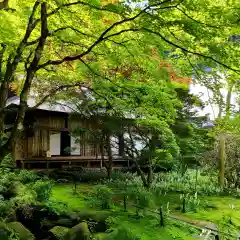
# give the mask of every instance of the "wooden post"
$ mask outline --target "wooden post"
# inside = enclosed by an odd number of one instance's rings
[[[46,158],[47,158],[47,161],[46,161],[46,167],[47,167],[47,169],[49,169],[49,160],[51,160],[51,153],[50,150],[46,151]],[[50,148],[49,148],[50,149]]]
[[[186,205],[185,207],[186,203],[186,200],[184,196],[183,201],[182,212],[185,213],[186,213]]]
[[[225,142],[225,138],[224,133],[220,133],[219,138],[219,184],[221,188],[224,188],[225,166],[226,157]]]
[[[163,207],[161,206],[159,210],[160,224],[161,227],[164,227],[164,220]]]
[[[124,211],[127,212],[127,208],[126,195],[124,193]]]
[[[100,161],[100,169],[104,168],[103,167],[102,158]]]

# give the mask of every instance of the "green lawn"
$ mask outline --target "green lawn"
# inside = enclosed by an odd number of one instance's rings
[[[169,201],[170,214],[189,221],[200,226],[207,221],[219,224],[221,223],[224,231],[231,230],[232,233],[236,233],[240,228],[240,199],[232,197],[208,197],[210,196],[203,197],[199,197],[200,201],[200,206],[198,211],[194,213],[194,212],[182,214],[180,209],[181,203],[179,196],[179,194],[169,194],[164,196],[160,196],[156,201],[158,205],[166,205]],[[141,240],[154,239],[193,239],[192,236],[196,235],[196,231],[188,225],[180,224],[177,222],[168,221],[166,228],[160,228],[159,223],[158,216],[150,215],[146,217],[138,219],[133,218],[135,208],[128,207],[128,213],[122,212],[120,206],[116,205],[113,210],[105,213],[115,217],[116,225],[119,226],[123,226],[131,230],[131,232],[141,236]],[[67,203],[68,207],[75,211],[86,212],[92,211],[93,212],[104,212],[99,209],[91,209],[86,200],[88,194],[94,192],[94,185],[86,184],[80,184],[77,186],[77,190],[74,194],[74,186],[71,184],[59,184],[54,186],[52,194],[51,200],[57,202],[62,202]],[[231,224],[229,221],[231,215]],[[231,206],[235,206],[233,210]]]
[[[52,192],[51,200],[53,201],[67,203],[69,207],[76,211],[78,210],[85,209],[87,208],[86,203],[86,202],[84,199],[88,193],[89,192],[92,190],[91,185],[83,184],[77,186],[77,191],[75,195],[74,192],[74,185],[72,184],[57,184],[59,185],[55,185]]]

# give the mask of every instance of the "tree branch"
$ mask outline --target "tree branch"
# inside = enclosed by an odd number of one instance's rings
[[[56,60],[50,60],[38,66],[38,70],[45,67],[49,65],[59,65],[63,63],[63,62],[67,62],[72,61],[79,60],[86,55],[92,51],[92,49],[102,42],[108,39],[108,37],[112,36],[116,36],[122,34],[120,33],[126,32],[126,29],[125,31],[123,30],[117,33],[115,33],[111,35],[104,37],[112,28],[112,26],[111,26],[101,34],[99,38],[91,45],[89,46],[87,50],[78,55],[72,56],[67,56],[62,59]],[[136,29],[128,29],[127,31],[136,31]],[[115,26],[117,26],[116,24]]]
[[[41,6],[41,36],[38,44],[35,50],[33,59],[30,64],[26,71],[27,73],[23,88],[20,95],[20,101],[18,114],[9,138],[6,144],[11,147],[12,151],[15,147],[15,146],[17,139],[18,133],[22,131],[25,114],[27,107],[27,100],[31,85],[36,72],[37,67],[42,55],[42,54],[48,34],[47,12],[47,3],[42,1]]]
[[[215,28],[219,29],[220,27],[221,26],[216,26],[201,22],[202,21],[197,20],[190,16],[184,11],[180,8],[178,7],[176,7],[179,11],[183,13],[186,17],[199,24],[204,25],[208,27]]]
[[[86,82],[79,82],[81,83],[71,84],[67,84],[59,86],[49,91],[49,94],[48,94],[41,99],[36,105],[32,107],[34,109],[38,107],[44,103],[44,101],[45,103],[47,99],[51,97],[58,92],[63,90],[67,88],[79,87],[83,87]]]
[[[66,7],[70,7],[76,5],[81,5],[79,4],[86,6],[87,6],[96,10],[105,11],[117,14],[119,14],[109,9],[104,8],[100,8],[91,4],[87,3],[88,2],[77,1],[75,2],[69,3],[60,5],[60,6],[56,8],[47,15],[48,17],[53,15],[55,14],[62,9]]]
[[[67,27],[62,27],[52,31],[49,31],[48,37],[49,36],[54,36],[55,33],[68,29],[70,29],[82,35],[89,37],[94,37],[93,35],[87,34],[75,28],[70,26],[65,26]],[[32,41],[26,43],[27,46],[33,45],[39,42],[40,38],[40,37]]]
[[[19,62],[20,62],[24,48],[27,44],[27,41],[35,27],[36,27],[36,24],[34,22],[34,16],[37,9],[41,1],[37,0],[34,5],[33,8],[32,12],[29,19],[26,31],[24,37],[20,43],[19,44],[14,58],[12,62],[6,70],[4,81],[8,81],[7,82],[11,79],[12,75],[15,71]]]
[[[82,35],[89,37],[94,37],[94,36],[83,32],[75,28],[70,26],[65,26],[67,27],[62,27],[55,30],[49,32],[49,36],[53,36],[55,33],[68,29],[72,30]]]
[[[16,50],[14,57],[13,57],[11,53],[8,57],[5,74],[4,75],[3,81],[0,88],[0,132],[2,128],[3,130],[4,120],[4,115],[5,117],[4,109],[6,104],[8,93],[8,89],[9,83],[11,80],[17,68],[18,64],[21,60],[23,52],[25,48],[27,41],[36,25],[34,23],[34,16],[37,9],[41,1],[37,0],[34,5],[28,23],[25,34],[22,40],[19,44]]]
[[[240,70],[239,69],[235,69],[221,62],[210,56],[205,55],[200,53],[189,50],[184,47],[172,42],[171,41],[167,39],[162,35],[158,32],[156,32],[152,30],[145,28],[143,28],[143,30],[156,35],[160,37],[163,40],[170,45],[171,45],[177,48],[182,50],[184,52],[188,53],[205,58],[206,59],[212,60],[213,62],[217,63],[222,66],[239,74],[240,74]]]
[[[139,17],[141,15],[147,11],[145,10],[147,10],[155,6],[159,6],[163,4],[165,4],[171,2],[171,0],[167,0],[165,1],[164,1],[154,5],[150,5],[146,7],[134,16],[132,17],[126,18],[117,22],[114,23],[104,31],[102,33],[96,41],[85,51],[78,55],[72,56],[67,56],[62,59],[56,60],[50,60],[38,66],[38,70],[45,67],[49,65],[59,65],[63,63],[64,62],[79,60],[84,56],[91,52],[93,48],[109,37],[107,36],[106,36],[111,30],[118,26],[128,22],[133,21]],[[158,8],[158,10],[168,8],[170,7],[173,8],[177,6],[182,2],[185,0],[183,0],[181,1],[177,5],[171,6],[165,6],[161,8]],[[122,31],[113,34],[108,36],[115,36],[127,31],[122,30]],[[81,3],[83,2],[75,2],[75,4]],[[129,28],[128,31],[130,31]]]
[[[121,33],[128,32],[135,32],[140,30],[138,29],[133,29],[135,28],[131,29],[125,29],[113,34],[107,35],[107,36],[103,38],[103,40],[108,39],[111,37],[120,35]]]
[[[2,68],[3,66],[3,59],[4,53],[6,49],[6,44],[2,43],[1,44],[2,49],[0,51],[0,84],[2,82],[3,76]]]

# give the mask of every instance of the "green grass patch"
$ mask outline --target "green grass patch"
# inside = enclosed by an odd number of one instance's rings
[[[77,187],[77,191],[75,192],[73,184],[58,184],[53,187],[52,194],[50,198],[51,201],[55,202],[59,202],[66,203],[72,210],[77,211],[88,208],[85,199],[88,194],[92,190],[92,186],[91,185],[83,184],[79,184]]]
[[[193,239],[193,236],[198,236],[198,230],[188,225],[181,222],[172,221],[168,220],[165,228],[159,227],[159,219],[158,215],[152,214],[145,211],[144,217],[139,219],[134,218],[135,208],[131,206],[131,202],[128,202],[127,213],[123,212],[123,204],[118,202],[115,203],[110,210],[103,210],[95,208],[90,208],[87,197],[96,191],[96,185],[88,184],[79,184],[76,191],[74,191],[74,184],[58,184],[53,187],[52,195],[50,199],[54,202],[64,202],[71,210],[76,211],[86,218],[98,218],[105,219],[110,216],[114,219],[114,223],[110,223],[110,227],[115,227],[116,230],[118,226],[129,229],[135,236],[140,236],[142,240],[154,239],[158,240],[163,239]],[[151,210],[156,210],[163,204],[164,208],[168,205],[170,210],[170,214],[181,217],[189,222],[196,223],[199,227],[208,221],[219,225],[219,229],[225,232],[230,232],[234,234],[238,231],[240,231],[240,199],[234,197],[224,196],[215,197],[205,196],[199,196],[200,204],[197,212],[188,212],[184,214],[181,212],[182,202],[178,193],[171,193],[158,196],[155,200],[155,206]],[[104,239],[108,234],[102,234],[100,239]]]

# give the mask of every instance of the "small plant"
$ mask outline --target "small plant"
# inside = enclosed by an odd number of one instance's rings
[[[2,201],[1,199],[0,204],[0,218],[4,218],[8,216],[11,212],[14,206],[14,205],[13,201]]]
[[[197,173],[193,170],[187,170],[184,175],[182,175],[177,171],[173,171],[166,173],[160,173],[156,174],[155,179],[156,179],[154,184],[153,185],[153,190],[155,194],[159,196],[164,192],[179,192],[183,194],[189,193],[193,193],[197,190],[198,190],[198,194],[211,195],[218,195],[223,191],[219,188],[218,183],[218,178],[216,174],[206,175],[202,175],[200,170]],[[196,173],[197,175],[197,183],[196,180]]]
[[[212,235],[212,234],[211,230],[209,230],[203,229],[200,235],[199,236],[200,239],[207,240],[211,240],[215,239]]]
[[[235,209],[235,205],[233,204],[229,204],[229,209],[230,207],[231,211],[228,216],[229,218],[229,223],[232,224],[233,224],[232,218],[234,209]]]
[[[88,198],[88,202],[93,206],[97,207],[101,207],[103,209],[110,209],[113,203],[112,200],[113,194],[112,189],[105,185],[97,185],[96,191],[97,192],[89,197]]]
[[[41,202],[49,200],[52,190],[53,185],[52,182],[48,181],[44,181],[40,180],[38,181],[37,181],[32,185],[32,189],[35,191],[37,196],[36,195],[37,201],[39,201]]]
[[[167,202],[166,209],[165,208],[165,213],[168,217],[170,214],[169,202]]]
[[[21,170],[18,176],[20,181],[24,184],[32,183],[36,181],[38,178],[38,177],[34,172],[27,170]]]
[[[17,182],[17,178],[15,174],[6,169],[1,169],[0,172],[0,196],[1,194],[4,198],[5,199],[9,199],[13,197],[17,194],[17,189],[18,185]]]
[[[114,240],[112,239],[117,240],[139,240],[141,239],[140,236],[138,236],[133,233],[132,233],[131,229],[129,229],[125,227],[121,226],[122,227],[119,227],[115,229],[110,233],[108,237],[102,239],[107,240]]]
[[[1,166],[9,168],[14,168],[15,166],[15,161],[14,161],[11,153],[10,153],[7,155],[2,159]]]
[[[186,194],[182,194],[180,195],[180,199],[182,203],[183,206],[182,207],[183,212],[189,212],[194,211],[192,212],[197,212],[198,209],[200,204],[200,200],[198,198],[197,191],[194,195]]]

